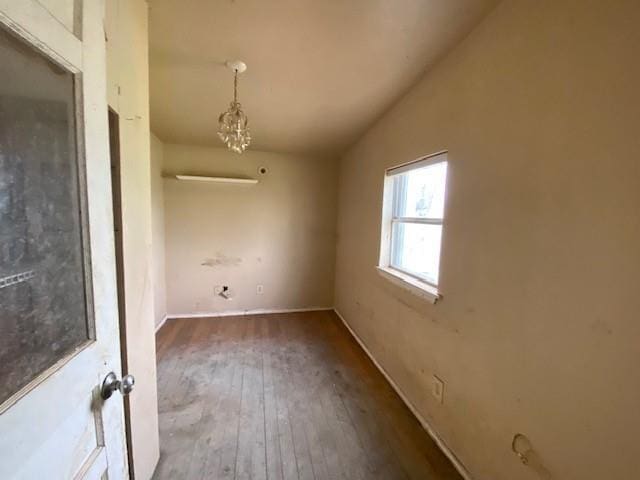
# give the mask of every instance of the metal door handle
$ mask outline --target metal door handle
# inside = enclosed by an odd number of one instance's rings
[[[135,379],[133,375],[125,375],[120,381],[114,372],[110,372],[104,379],[101,389],[101,397],[106,400],[111,397],[114,391],[118,390],[123,395],[127,395],[134,389]]]

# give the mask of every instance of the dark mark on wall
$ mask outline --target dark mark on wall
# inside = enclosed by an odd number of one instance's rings
[[[200,266],[211,267],[239,266],[242,262],[242,259],[238,257],[230,257],[219,252],[212,258],[208,258],[204,259]]]

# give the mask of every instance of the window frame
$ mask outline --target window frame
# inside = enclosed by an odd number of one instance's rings
[[[400,175],[408,172],[440,163],[448,164],[448,151],[440,151],[403,164],[386,169],[385,174],[383,197],[380,255],[379,262],[377,269],[381,275],[396,284],[428,300],[432,303],[436,303],[441,297],[438,284],[440,275],[438,277],[438,283],[433,282],[429,279],[407,270],[400,268],[394,260],[397,225],[402,224],[437,225],[442,226],[441,241],[444,233],[444,221],[446,210],[446,178],[445,182],[445,209],[441,218],[429,217],[405,217],[398,215],[398,192],[397,181]],[[438,259],[438,275],[441,268],[441,251]]]

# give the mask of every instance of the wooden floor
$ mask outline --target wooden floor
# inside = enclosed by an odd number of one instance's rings
[[[154,479],[306,479],[385,479],[461,479],[457,473],[344,327],[332,311],[220,318],[168,320],[157,336],[161,456]]]

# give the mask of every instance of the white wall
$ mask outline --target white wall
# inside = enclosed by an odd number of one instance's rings
[[[196,183],[165,179],[167,309],[171,315],[266,309],[289,309],[333,306],[337,181],[337,162],[332,159],[315,159],[249,150],[240,156],[222,148],[209,148],[167,144],[164,148],[164,170],[168,173],[184,173],[227,176],[241,175],[260,179],[260,184],[251,186]],[[214,286],[228,285],[236,295],[231,301],[214,294]],[[257,170],[261,165],[268,168],[267,175],[259,176]],[[264,285],[264,294],[257,295],[257,285]]]
[[[447,56],[346,155],[341,165],[336,294],[337,308],[425,418],[429,420],[477,480],[544,479],[543,468],[558,480],[632,479],[638,477],[640,380],[636,367],[640,358],[640,143],[638,133],[640,122],[640,3],[636,1],[505,0],[466,40]],[[445,149],[449,151],[449,182],[441,267],[442,301],[435,305],[420,301],[377,275],[383,178],[385,168]],[[523,466],[511,451],[511,438],[519,431],[529,436],[543,464],[536,469]],[[445,381],[444,404],[439,405],[430,393],[433,373]]]
[[[164,209],[164,200],[162,170],[163,160],[163,151],[164,147],[161,141],[152,133],[151,136],[151,148],[150,152],[151,170],[150,174],[151,180],[152,240],[151,238],[153,266],[154,321],[157,328],[160,325],[167,313],[166,304],[165,256],[165,232]]]

